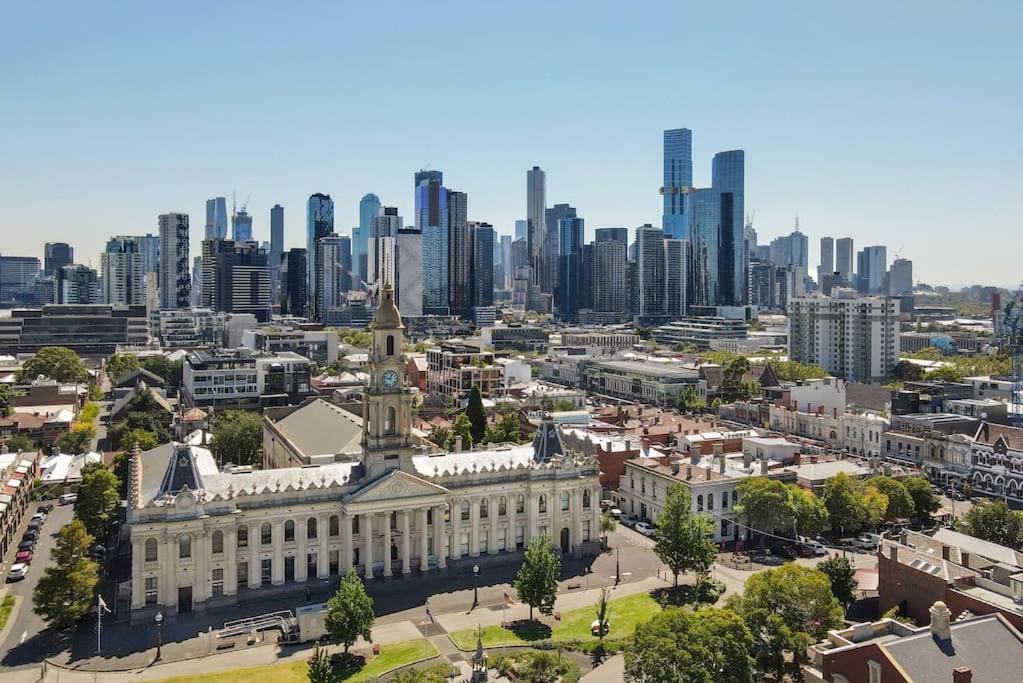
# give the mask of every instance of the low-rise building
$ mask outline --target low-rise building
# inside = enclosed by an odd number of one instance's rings
[[[495,351],[510,351],[544,353],[548,350],[549,334],[547,330],[537,326],[517,324],[485,327],[480,330],[481,337],[485,343]]]
[[[748,333],[748,325],[745,320],[716,317],[686,317],[679,320],[660,326],[653,331],[653,337],[660,344],[671,346],[680,345],[692,345],[701,350],[711,349],[710,342],[714,340],[746,340]]]
[[[158,311],[158,336],[161,347],[167,349],[184,348],[217,347],[223,343],[226,314],[216,312],[209,308],[189,308],[185,309],[162,309]]]
[[[679,404],[679,396],[686,388],[693,387],[706,401],[706,384],[701,385],[699,372],[696,368],[684,366],[680,364],[642,360],[596,360],[589,365],[586,372],[586,386],[588,390],[601,396],[661,406],[675,406]]]
[[[62,346],[70,348],[83,357],[106,358],[123,346],[147,346],[149,339],[149,327],[145,305],[125,306],[99,305],[54,305],[44,306],[40,309],[17,309],[12,311],[10,317],[0,319],[0,353],[20,354],[34,353],[46,346]]]
[[[254,352],[249,349],[194,350],[186,356],[183,368],[182,399],[186,406],[225,408],[252,409],[273,405],[284,405],[298,403],[312,394],[310,377],[313,364],[306,358],[290,351],[272,355]]]
[[[565,346],[576,346],[585,347],[589,352],[612,353],[631,349],[641,341],[638,334],[623,332],[610,332],[588,331],[579,330],[579,331],[564,332],[561,336],[561,343]]]
[[[34,453],[6,453],[0,453],[0,481],[5,482],[0,491],[0,557],[6,557],[9,551],[17,542],[17,535],[32,495],[33,486],[38,475],[38,456]]]
[[[455,341],[441,343],[438,347],[428,349],[426,354],[428,367],[427,390],[456,402],[467,400],[472,387],[478,387],[483,397],[494,397],[503,394],[503,368],[495,362],[496,357],[493,352],[480,349],[479,347]]]
[[[330,365],[338,360],[339,348],[337,333],[332,330],[317,330],[285,329],[273,326],[245,330],[242,334],[241,347],[272,354],[289,351],[307,358],[320,366]]]
[[[356,459],[361,452],[363,418],[319,397],[308,399],[297,406],[271,407],[263,412],[263,468],[297,467],[327,464],[335,462]]]

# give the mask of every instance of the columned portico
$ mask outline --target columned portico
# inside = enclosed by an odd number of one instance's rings
[[[408,576],[411,572],[410,541],[410,537],[409,511],[403,510],[398,513],[399,517],[399,527],[402,537],[401,553],[402,565],[402,574]]]
[[[392,529],[391,522],[393,513],[383,513],[382,520],[384,532],[382,545],[383,563],[383,577],[392,577],[392,555],[391,551],[392,545]]]
[[[353,519],[352,515],[346,513],[341,516],[342,532],[342,544],[340,553],[341,555],[339,564],[344,574],[346,574],[352,569],[353,563]]]
[[[373,552],[372,531],[374,514],[363,514],[360,520],[360,529],[363,539],[363,550],[364,576],[366,580],[372,580],[374,575],[373,570]]]
[[[420,571],[425,572],[429,570],[429,540],[428,517],[428,510],[425,508],[419,508],[418,513],[417,531],[419,535],[420,545]]]

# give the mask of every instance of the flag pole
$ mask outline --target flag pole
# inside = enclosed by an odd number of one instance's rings
[[[101,640],[102,618],[102,606],[101,608],[102,600],[101,595],[97,594],[97,599],[97,653],[101,653]]]

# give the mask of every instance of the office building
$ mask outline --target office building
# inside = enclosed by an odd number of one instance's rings
[[[515,219],[514,240],[528,240],[528,222],[523,219]]]
[[[469,280],[471,265],[471,239],[467,216],[467,193],[450,190],[448,194],[449,227],[448,236],[448,305],[451,313],[468,317],[468,312],[472,305],[473,292]]]
[[[423,316],[423,262],[422,233],[415,228],[399,229],[397,237],[397,250],[394,288],[398,308],[404,318],[415,318]]]
[[[729,319],[717,317],[700,316],[702,317],[686,317],[656,328],[653,332],[654,339],[660,344],[670,347],[678,345],[693,345],[702,350],[711,349],[711,340],[728,339],[747,339],[748,325],[744,320]]]
[[[667,237],[678,239],[688,238],[689,223],[685,213],[684,191],[693,186],[692,171],[692,134],[690,129],[681,128],[663,131],[663,180],[660,190],[663,200],[662,228]]]
[[[381,201],[377,195],[369,193],[362,197],[359,204],[359,231],[357,236],[353,234],[352,251],[353,270],[360,281],[370,282],[368,261],[369,255],[369,241],[374,235],[374,229],[376,218],[382,214]]]
[[[911,260],[900,258],[896,258],[893,262],[887,276],[887,293],[891,296],[903,296],[912,294],[913,288],[913,265]]]
[[[718,199],[717,217],[719,228],[718,261],[718,286],[716,304],[720,306],[743,305],[746,298],[746,261],[744,231],[744,153],[741,149],[716,153],[712,162],[712,188]]]
[[[253,240],[252,219],[244,207],[236,212],[232,217],[232,237],[233,241],[238,242]]]
[[[334,233],[334,204],[329,194],[314,193],[308,198],[307,205],[306,250],[307,254],[308,278],[308,294],[310,298],[308,309],[312,311],[315,307],[315,303],[317,296],[316,287],[320,275],[316,272],[320,262],[317,251],[317,241],[321,238]]]
[[[101,293],[98,274],[96,270],[80,264],[68,264],[57,270],[55,288],[56,304],[92,305],[101,303]]]
[[[546,220],[546,184],[545,173],[539,166],[535,166],[527,172],[527,228],[528,264],[531,269],[531,286],[537,286],[542,293],[551,293],[548,257],[546,250],[548,242]]]
[[[35,257],[0,256],[0,302],[13,302],[16,295],[29,291],[40,275],[41,268],[40,260]]]
[[[595,241],[599,242],[604,241],[617,241],[628,247],[628,229],[623,227],[611,227],[607,228],[597,228],[595,231]]]
[[[105,250],[101,255],[101,277],[103,292],[102,298],[104,303],[114,305],[145,305],[145,287],[144,282],[146,274],[144,256],[139,238],[127,236],[118,236],[108,240]]]
[[[887,269],[886,246],[867,246],[857,254],[857,260],[856,289],[862,294],[872,295],[885,293],[885,288]]]
[[[822,237],[820,240],[820,256],[817,274],[817,280],[819,285],[823,284],[824,275],[833,275],[836,270],[835,264],[834,243],[834,239],[830,237]]]
[[[74,263],[74,249],[67,243],[55,242],[57,243],[46,243],[44,249],[44,275],[51,277],[55,277],[62,267]]]
[[[276,270],[279,270],[281,265],[281,257],[284,252],[284,209],[280,204],[275,204],[270,211],[270,248],[269,253],[271,261],[271,267]]]
[[[796,361],[820,365],[833,375],[849,381],[882,381],[889,377],[899,358],[899,300],[874,297],[858,297],[853,289],[836,288],[832,297],[797,297],[788,302],[789,331],[789,358]]]
[[[494,250],[495,232],[491,224],[483,222],[470,222],[469,226],[471,247],[469,283],[472,293],[471,307],[475,309],[493,306],[495,285],[494,276]]]
[[[215,254],[212,259],[213,267],[212,279],[213,285],[212,308],[217,311],[233,313],[250,313],[261,323],[270,320],[272,304],[269,266],[267,260],[267,253],[255,241],[237,242],[225,241],[208,241],[203,244],[215,244]]]
[[[422,313],[426,315],[444,315],[448,314],[449,286],[449,218],[448,191],[436,176],[422,179],[415,192],[416,226],[421,233],[422,263],[422,290],[423,294]]]
[[[373,231],[367,244],[367,282],[371,285],[382,285],[385,281],[394,284],[394,275],[397,233],[403,228],[403,220],[396,207],[382,207],[378,216],[373,221]]]
[[[159,306],[164,309],[187,308],[191,303],[191,278],[189,270],[189,218],[187,214],[179,213],[167,213],[158,216],[161,258],[160,263],[160,289]]]
[[[560,270],[560,256],[562,252],[560,245],[560,233],[559,222],[564,219],[577,218],[576,209],[567,204],[556,204],[545,211],[545,225],[547,229],[547,239],[544,247],[547,255],[547,263],[550,275],[550,293],[555,294],[558,290],[558,281]]]
[[[839,273],[842,279],[846,282],[851,284],[854,283],[854,242],[852,238],[838,238],[835,243],[835,272]]]
[[[798,224],[793,233],[773,239],[770,244],[770,261],[778,266],[799,266],[805,271],[808,267],[808,237],[799,231]]]
[[[0,353],[13,355],[35,353],[46,346],[61,346],[70,348],[82,356],[106,358],[122,346],[146,346],[149,336],[149,324],[144,306],[76,305],[47,305],[39,309],[14,309],[9,318],[0,319]]]
[[[686,315],[688,308],[688,282],[689,244],[688,240],[665,238],[664,243],[665,267],[664,271],[665,285],[665,316],[669,318],[677,318]]]
[[[282,315],[289,315],[299,317],[308,317],[308,284],[307,277],[308,269],[306,261],[308,252],[303,248],[292,248],[282,256],[280,280],[280,311]]]
[[[223,197],[216,197],[206,200],[206,216],[204,240],[213,239],[227,239],[228,223],[226,205],[226,199]]]
[[[719,235],[717,214],[719,198],[713,189],[699,188],[684,192],[691,244],[692,266],[692,281],[690,305],[715,305],[717,300],[718,278],[718,253]]]
[[[665,272],[664,231],[647,224],[636,229],[637,259],[636,257],[639,295],[639,310],[637,315],[642,318],[659,317],[665,315],[665,297],[666,293]]]
[[[317,254],[321,262],[317,268],[317,272],[321,278],[316,287],[317,297],[315,312],[315,319],[319,322],[325,322],[332,311],[341,310],[347,302],[347,296],[349,289],[344,287],[345,278],[344,267],[345,252],[351,248],[349,238],[337,235],[329,235],[319,239],[317,245]]]
[[[555,228],[559,234],[558,243],[558,275],[556,279],[555,302],[556,313],[563,319],[576,319],[580,309],[587,305],[583,297],[584,282],[583,277],[583,260],[584,220],[575,216],[575,209],[564,205],[557,205],[548,212],[548,227]],[[552,214],[562,216],[554,223],[549,222]]]

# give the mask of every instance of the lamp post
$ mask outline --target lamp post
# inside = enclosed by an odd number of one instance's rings
[[[472,607],[474,610],[478,605],[478,579],[480,571],[480,568],[478,564],[474,564],[473,569],[472,567],[474,582],[474,597]]]
[[[615,584],[616,586],[620,584],[620,579],[621,575],[620,570],[620,547],[616,547],[616,569]]]
[[[162,612],[158,612],[155,616],[155,620],[157,632],[157,642],[156,661],[160,660],[161,656],[162,636],[162,626],[163,618]]]

